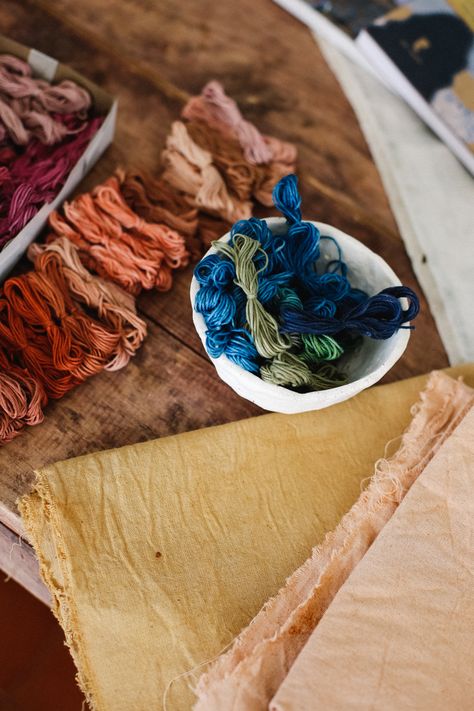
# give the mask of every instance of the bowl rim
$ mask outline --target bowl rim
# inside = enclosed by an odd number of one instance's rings
[[[341,401],[379,381],[393,366],[403,354],[407,346],[412,331],[407,328],[401,329],[391,337],[392,347],[383,363],[362,377],[351,381],[343,385],[325,390],[300,393],[288,389],[283,386],[265,382],[259,376],[244,369],[230,360],[224,354],[214,359],[208,352],[206,346],[206,332],[207,328],[203,315],[195,310],[195,299],[200,287],[193,273],[190,289],[193,322],[207,355],[215,367],[220,377],[238,393],[245,398],[252,399],[254,395],[261,393],[279,401],[287,401],[300,402],[302,406],[308,406],[312,400],[317,401],[323,397],[327,405]],[[401,282],[397,275],[384,259],[359,240],[329,224],[310,220],[305,220],[316,226],[322,234],[336,238],[344,252],[344,245],[352,244],[366,253],[372,263],[377,263],[390,283],[386,286],[400,286]],[[286,219],[282,217],[263,218],[270,228],[287,224]],[[217,253],[215,247],[211,246],[199,261],[209,255]],[[230,231],[215,241],[228,242],[230,238]]]

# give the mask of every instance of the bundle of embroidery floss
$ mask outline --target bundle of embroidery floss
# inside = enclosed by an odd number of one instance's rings
[[[91,97],[86,90],[70,80],[64,80],[55,84],[33,77],[31,67],[21,59],[8,55],[0,55],[0,248],[20,231],[41,207],[58,193],[69,173],[102,123],[102,117],[93,117]]]
[[[150,174],[138,171],[123,171],[119,170],[118,173],[121,193],[130,207],[141,217],[150,222],[163,223],[183,236],[192,259],[197,260],[201,255],[202,246],[197,235],[198,229],[198,211],[184,200],[181,194],[173,190],[170,185],[160,178],[153,178]]]
[[[418,297],[406,286],[391,287],[371,296],[351,285],[341,249],[334,238],[321,235],[314,224],[301,220],[301,200],[295,175],[288,175],[278,182],[273,191],[273,203],[287,220],[287,234],[273,234],[266,221],[253,218],[238,221],[233,225],[229,242],[214,242],[217,253],[205,257],[195,268],[195,276],[200,286],[195,298],[195,309],[203,315],[207,327],[206,348],[214,359],[223,354],[244,369],[258,375],[265,381],[302,392],[331,388],[347,383],[347,377],[340,365],[341,358],[352,350],[364,336],[374,339],[387,339],[415,318],[419,309]],[[320,241],[327,239],[334,243],[336,257],[328,262],[320,260]],[[401,299],[406,300],[407,308],[403,307]]]
[[[262,135],[254,125],[244,119],[236,103],[226,95],[221,85],[216,81],[211,81],[205,86],[200,95],[189,99],[182,112],[182,121],[174,121],[162,155],[164,167],[163,179],[190,205],[206,216],[204,228],[199,232],[203,247],[208,246],[210,239],[222,234],[223,228],[236,220],[250,218],[252,211],[252,200],[271,206],[271,188],[283,176],[294,171],[296,160],[296,149],[293,145],[272,137]],[[213,231],[211,224],[214,217],[221,221]]]
[[[35,265],[35,269],[48,273],[60,272],[64,276],[70,295],[91,313],[95,313],[97,319],[108,326],[112,331],[118,334],[115,351],[105,368],[111,370],[117,370],[127,365],[131,357],[141,345],[147,332],[146,324],[136,313],[135,299],[114,284],[90,273],[81,263],[77,247],[65,237],[60,237],[47,244],[32,243],[27,254]]]
[[[47,400],[46,395],[40,381],[24,369],[12,363],[4,349],[0,347],[0,444],[6,444],[16,437],[26,425],[35,425],[43,421],[43,408]]]
[[[184,236],[163,222],[149,222],[135,212],[122,194],[123,170],[93,189],[91,193],[82,194],[70,202],[65,203],[61,212],[52,212],[49,221],[52,232],[48,239],[52,240],[58,237],[65,237],[75,244],[79,251],[80,258],[87,268],[117,284],[130,293],[136,295],[143,289],[170,290],[172,283],[172,271],[187,265],[189,258]]]
[[[61,398],[70,390],[91,376],[104,370],[114,371],[123,368],[141,345],[146,334],[146,324],[137,314],[133,297],[111,282],[89,272],[81,262],[78,248],[64,236],[45,244],[31,244],[28,255],[34,263],[34,269],[5,281],[0,296],[0,443],[6,444],[21,431],[26,424],[33,425],[43,421],[42,411],[49,398]]]

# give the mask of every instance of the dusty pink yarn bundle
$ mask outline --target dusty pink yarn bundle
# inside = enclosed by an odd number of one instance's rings
[[[226,94],[222,85],[218,81],[214,80],[207,83],[202,90],[200,95],[192,97],[187,103],[182,112],[182,116],[191,121],[201,121],[222,134],[234,138],[240,143],[245,157],[248,162],[255,165],[266,164],[273,162],[296,163],[296,150],[295,146],[275,138],[261,134],[255,125],[244,119],[236,102]]]
[[[284,176],[295,172],[297,154],[295,145],[271,136],[263,135],[254,124],[244,118],[235,100],[228,96],[219,82],[214,79],[205,85],[200,95],[192,97],[188,100],[181,113],[182,121],[175,121],[166,140],[166,146],[162,154],[164,169],[161,177],[194,208],[208,218],[222,220],[228,225],[251,216],[254,200],[266,206],[272,206],[272,187]],[[200,229],[200,239],[206,243],[205,229]]]
[[[58,117],[63,114],[74,114],[82,123],[87,120],[88,112],[91,106],[91,98],[88,92],[73,81],[64,80],[53,86],[45,80],[33,78],[31,67],[21,59],[8,55],[0,55],[0,141],[8,136],[15,144],[26,145],[32,136],[49,146],[62,140],[72,132],[76,132],[82,127],[72,128]]]
[[[31,67],[22,59],[9,55],[0,55],[0,249],[22,229],[44,204],[51,201],[61,189],[69,173],[104,120],[99,117],[91,117],[92,100],[89,92],[70,80],[63,80],[55,84],[33,77]]]

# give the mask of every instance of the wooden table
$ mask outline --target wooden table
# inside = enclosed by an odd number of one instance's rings
[[[4,34],[61,59],[120,98],[116,141],[80,189],[88,189],[111,174],[117,165],[140,165],[156,171],[166,135],[187,94],[196,94],[210,78],[220,79],[248,118],[265,132],[296,143],[299,151],[299,169],[306,216],[333,224],[357,237],[387,260],[405,283],[422,295],[422,312],[405,356],[384,379],[390,381],[448,365],[446,354],[402,243],[377,172],[353,112],[307,29],[269,0],[186,0],[111,0],[100,8],[95,0],[1,0],[0,19]],[[139,309],[148,322],[149,334],[140,352],[124,371],[98,375],[59,401],[48,404],[45,423],[31,429],[0,451],[0,567],[46,603],[49,595],[40,580],[35,555],[25,539],[15,500],[30,489],[35,468],[76,455],[257,415],[260,409],[241,399],[218,379],[193,330],[188,293],[191,268],[177,276],[172,293],[149,293],[140,298]]]

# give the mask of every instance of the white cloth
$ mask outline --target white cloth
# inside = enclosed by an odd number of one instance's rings
[[[472,314],[474,301],[474,281],[472,274],[474,259],[474,180],[447,148],[403,101],[334,46],[318,36],[316,40],[328,63],[338,79],[356,113],[382,179],[393,212],[416,274],[426,296],[451,363],[474,361],[474,327]]]

